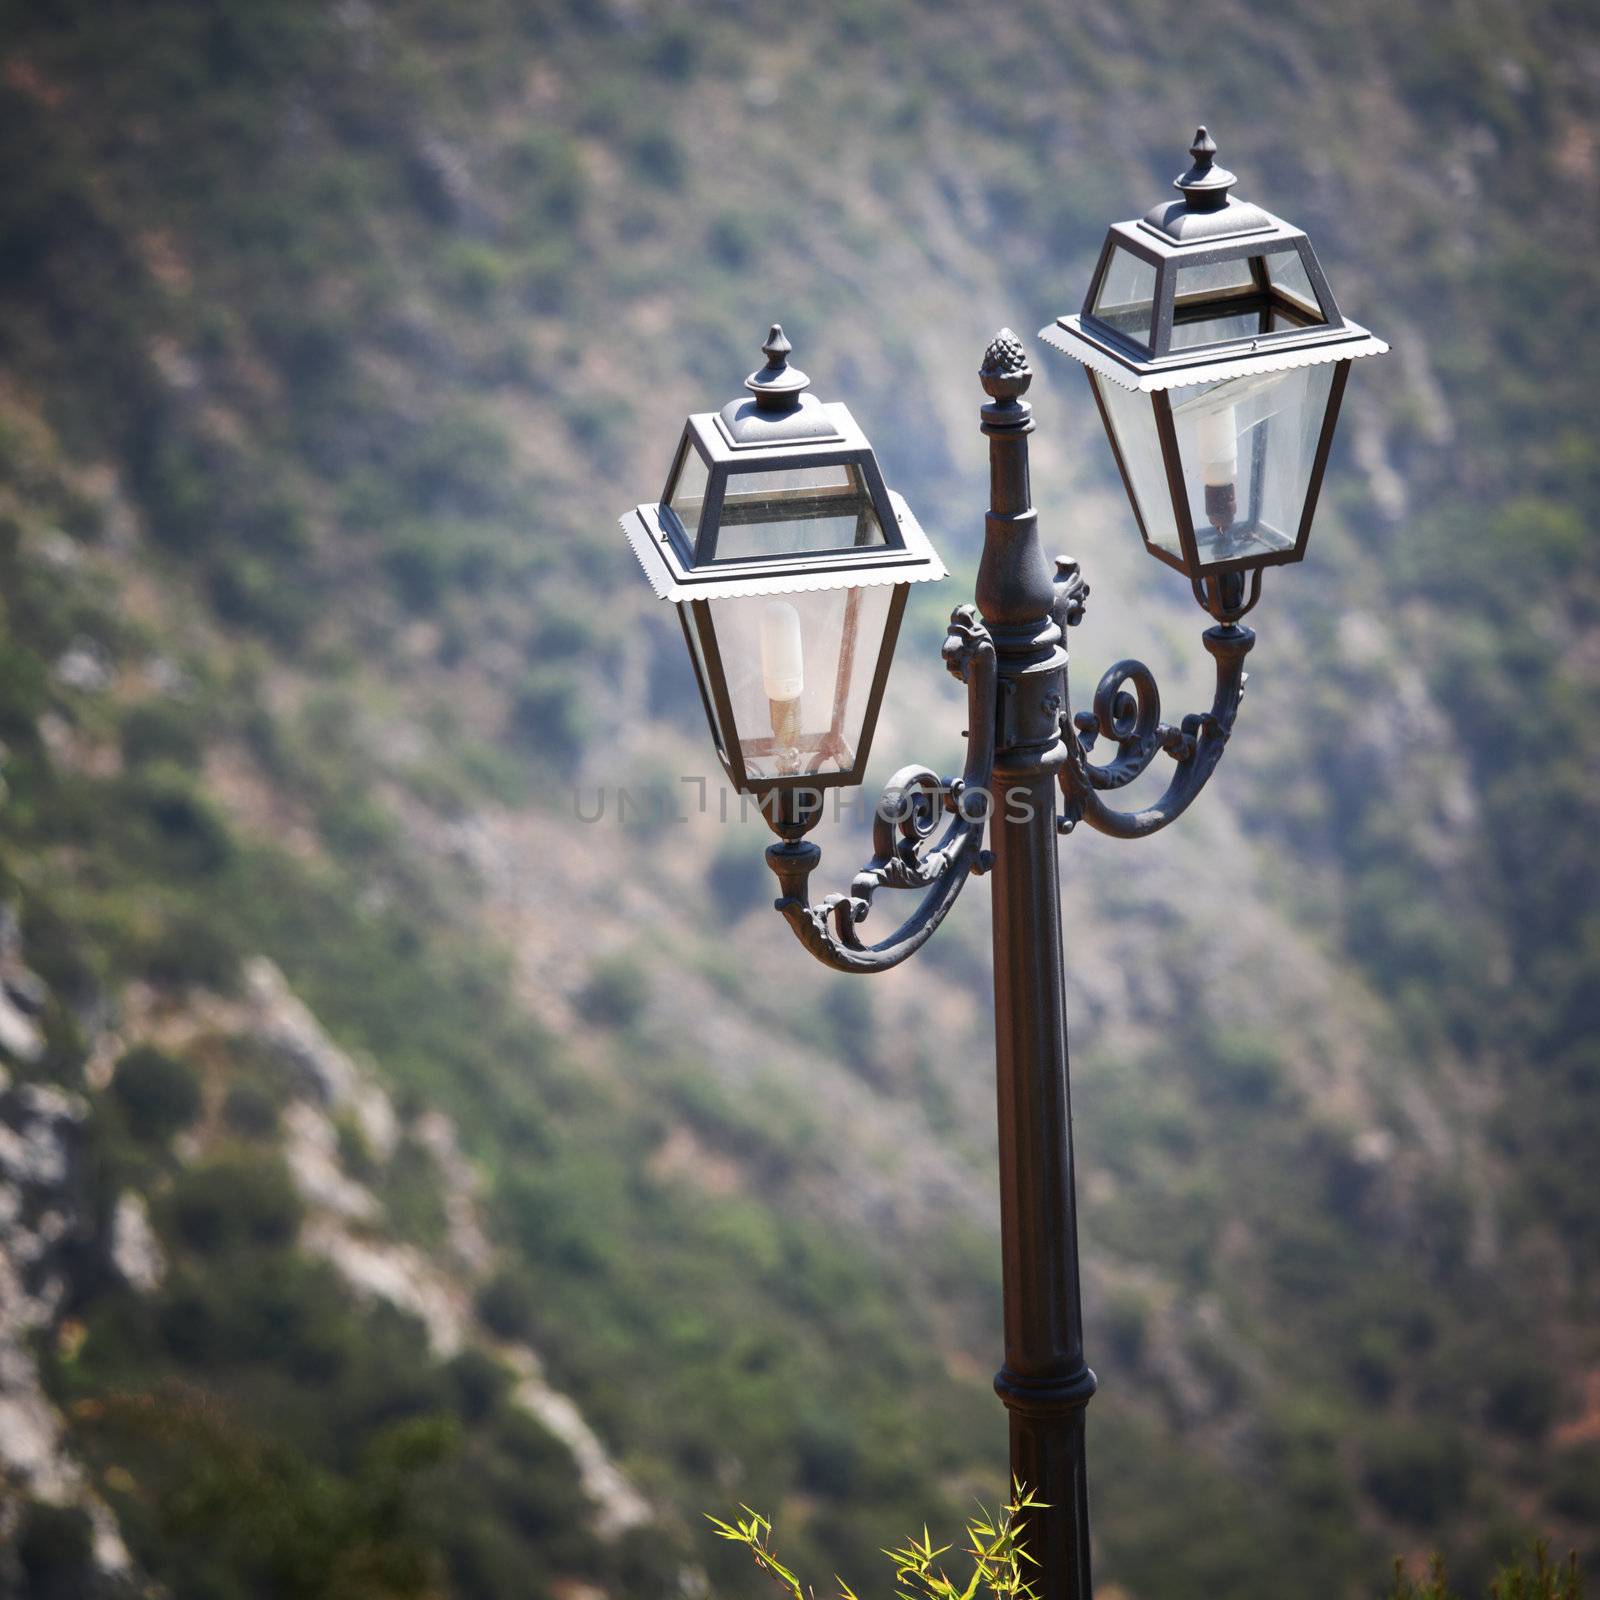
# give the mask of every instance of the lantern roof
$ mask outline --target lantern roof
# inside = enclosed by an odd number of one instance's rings
[[[1232,194],[1235,175],[1216,165],[1217,144],[1202,126],[1190,147],[1191,167],[1173,182],[1181,197],[1109,229],[1081,311],[1061,318],[1040,332],[1040,339],[1121,386],[1146,392],[1381,353],[1388,345],[1342,314],[1305,231]]]
[[[774,323],[762,348],[768,362],[745,380],[746,394],[713,411],[689,416],[659,502],[637,506],[619,521],[657,597],[676,602],[940,579],[947,572],[903,498],[887,488],[873,448],[843,403],[820,401],[810,392],[808,376],[788,362],[793,345]]]

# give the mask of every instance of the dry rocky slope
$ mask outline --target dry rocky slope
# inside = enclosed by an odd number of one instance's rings
[[[0,1594],[284,1596],[744,1594],[750,1574],[702,1534],[698,1513],[744,1499],[774,1513],[796,1560],[864,1582],[882,1544],[993,1492],[1001,1471],[986,904],[981,882],[915,963],[865,984],[809,964],[771,910],[761,831],[708,814],[617,820],[620,788],[692,801],[709,757],[679,637],[638,583],[611,517],[657,487],[683,414],[730,395],[777,314],[824,398],[845,397],[956,569],[971,574],[984,489],[973,367],[996,326],[1034,327],[1073,302],[1105,225],[1158,197],[1203,103],[1243,190],[1309,227],[1342,298],[1396,347],[1355,379],[1310,561],[1269,575],[1248,701],[1218,779],[1181,826],[1141,846],[1075,835],[1062,846],[1091,1359],[1097,1560],[1107,1589],[1128,1596],[1370,1594],[1394,1553],[1444,1548],[1469,1582],[1533,1530],[1591,1547],[1600,1524],[1596,1014],[1593,702],[1600,575],[1583,515],[1597,485],[1594,357],[1570,333],[1594,318],[1600,39],[1564,5],[1213,7],[1202,55],[1181,7],[1084,8],[849,5],[824,21],[778,7],[274,5],[15,8],[0,53],[0,133],[15,172],[0,201],[0,1063]],[[1076,695],[1121,654],[1150,659],[1170,717],[1208,700],[1197,611],[1138,548],[1077,374],[1041,367],[1034,479],[1048,536],[1083,558],[1095,592],[1073,644]],[[877,742],[879,764],[959,764],[960,707],[935,658],[962,576],[912,608]],[[866,832],[826,825],[822,884],[844,887]]]

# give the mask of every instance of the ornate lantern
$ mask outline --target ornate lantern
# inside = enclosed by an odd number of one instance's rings
[[[818,402],[805,374],[789,364],[790,343],[775,323],[763,348],[768,364],[745,380],[750,395],[688,419],[661,500],[625,514],[621,524],[656,594],[677,607],[719,758],[735,788],[762,796],[861,782],[910,582],[943,578],[945,570],[902,498],[887,488],[873,450],[843,404]]]
[[[1083,363],[1148,551],[1188,576],[1202,605],[1226,622],[1243,615],[1258,598],[1261,569],[1303,558],[1350,365],[1355,358],[1386,351],[1386,344],[1341,314],[1305,232],[1229,194],[1236,178],[1215,165],[1216,146],[1202,126],[1190,148],[1193,167],[1174,182],[1182,197],[1109,229],[1082,311],[1041,330],[1040,339]],[[1249,598],[1244,596],[1244,573],[1252,574]]]

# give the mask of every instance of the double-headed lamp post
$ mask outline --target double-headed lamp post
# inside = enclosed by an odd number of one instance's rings
[[[1350,363],[1387,346],[1342,316],[1305,233],[1236,198],[1202,127],[1176,199],[1109,230],[1081,312],[1058,319],[1040,338],[1083,363],[1147,549],[1184,574],[1214,623],[1202,637],[1217,670],[1211,710],[1165,724],[1153,675],[1140,661],[1121,660],[1101,677],[1089,711],[1071,711],[1065,630],[1081,620],[1089,590],[1073,560],[1046,560],[1029,489],[1030,371],[1022,344],[1008,329],[991,342],[979,373],[992,482],[975,601],[954,610],[942,657],[968,689],[965,772],[953,781],[915,764],[892,777],[875,813],[872,856],[845,892],[810,901],[807,882],[822,853],[809,839],[827,787],[860,783],[909,583],[945,575],[905,502],[886,488],[872,450],[843,405],[818,403],[775,325],[745,398],[688,420],[661,501],[628,512],[622,525],[657,595],[677,606],[718,754],[734,786],[756,797],[779,841],[765,852],[782,890],[776,905],[811,954],[837,971],[872,974],[899,964],[930,938],[972,876],[991,875],[1005,1355],[994,1385],[1010,1414],[1011,1472],[1043,1502],[1023,1530],[1041,1600],[1088,1600],[1091,1594],[1083,1416],[1097,1383],[1083,1356],[1056,841],[1081,823],[1121,839],[1161,830],[1189,806],[1217,766],[1235,723],[1254,634],[1239,621],[1258,601],[1263,568],[1303,558]],[[1117,810],[1106,799],[1161,757],[1174,763],[1164,795],[1142,810]],[[895,931],[870,944],[861,935],[879,889],[917,892],[917,906]]]

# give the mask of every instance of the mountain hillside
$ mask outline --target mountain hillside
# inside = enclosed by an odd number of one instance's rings
[[[786,1560],[866,1586],[885,1546],[1004,1490],[992,1077],[986,888],[979,882],[916,961],[869,982],[825,973],[772,913],[765,829],[724,812],[677,624],[647,592],[614,518],[660,490],[683,417],[735,395],[776,319],[823,399],[845,399],[955,573],[909,608],[867,789],[907,760],[959,767],[961,704],[936,659],[948,610],[969,597],[987,488],[975,368],[1000,325],[1023,331],[1037,370],[1034,488],[1048,542],[1080,557],[1095,593],[1072,645],[1079,703],[1114,659],[1148,658],[1170,717],[1209,702],[1200,615],[1180,580],[1144,556],[1082,379],[1029,336],[1079,301],[1106,226],[1160,199],[1204,120],[1245,195],[1307,227],[1344,306],[1394,346],[1355,371],[1308,561],[1267,575],[1248,699],[1220,773],[1184,823],[1140,846],[1075,834],[1062,845],[1090,1359],[1102,1381],[1088,1423],[1099,1586],[1128,1600],[1373,1595],[1395,1557],[1441,1550],[1468,1584],[1537,1532],[1600,1561],[1600,850],[1600,561],[1587,524],[1600,484],[1595,252],[1600,243],[1600,23],[1570,0],[1111,5],[411,0],[8,0],[0,50],[0,1216],[0,1594],[97,1598],[734,1596],[760,1581],[701,1520],[744,1500],[775,1517]],[[869,841],[853,818],[823,825],[818,889],[845,888]]]

